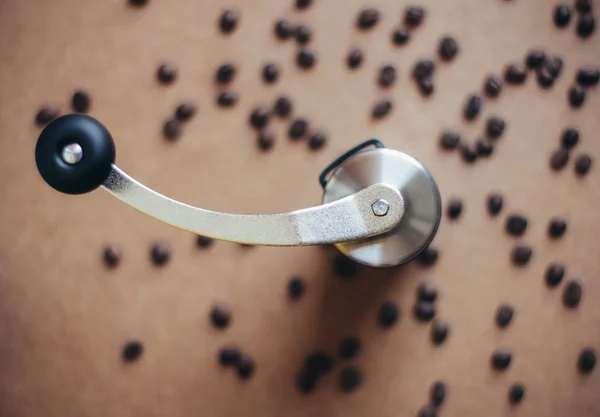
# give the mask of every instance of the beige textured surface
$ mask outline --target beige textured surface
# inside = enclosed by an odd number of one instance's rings
[[[566,91],[578,64],[600,64],[600,38],[578,41],[572,27],[560,33],[551,25],[552,0],[423,0],[430,13],[407,47],[395,50],[388,39],[407,2],[390,0],[371,2],[385,12],[381,24],[367,35],[352,28],[360,1],[320,0],[307,12],[294,13],[289,0],[154,1],[144,10],[128,9],[122,0],[0,0],[0,324],[0,413],[1,417],[69,416],[413,416],[426,399],[430,383],[440,377],[449,383],[449,395],[441,416],[600,416],[600,371],[582,379],[574,368],[578,352],[586,344],[600,349],[600,262],[598,258],[600,171],[596,166],[585,180],[574,177],[571,163],[563,173],[551,174],[547,160],[564,125],[579,126],[583,139],[578,149],[600,159],[600,96],[593,90],[584,109],[572,112],[566,104]],[[62,196],[44,184],[36,170],[32,153],[39,130],[31,123],[38,105],[54,102],[67,112],[70,93],[80,86],[90,91],[94,100],[91,114],[106,123],[116,139],[118,165],[143,183],[174,198],[210,209],[252,213],[285,211],[320,202],[317,173],[339,153],[371,136],[419,158],[436,176],[445,200],[453,194],[467,199],[464,216],[453,225],[444,220],[435,241],[442,254],[437,266],[427,271],[411,265],[401,271],[363,270],[354,282],[341,282],[331,275],[331,252],[317,248],[243,248],[220,241],[206,253],[195,249],[193,237],[136,212],[100,191],[82,197]],[[460,108],[467,93],[479,89],[485,74],[519,58],[534,45],[565,56],[564,74],[552,90],[541,92],[531,76],[524,88],[508,88],[497,102],[486,102],[483,117],[468,127],[460,119]],[[294,97],[298,114],[330,132],[331,141],[326,150],[312,155],[302,143],[291,143],[284,137],[285,124],[277,124],[278,143],[270,155],[259,154],[246,120],[250,109],[286,91]],[[303,356],[314,348],[334,349],[340,338],[348,334],[360,335],[365,347],[357,362],[365,372],[363,387],[350,395],[337,392],[335,374],[325,378],[315,393],[305,399],[298,394],[292,380]],[[457,156],[440,153],[436,137],[443,127],[457,127],[472,139],[481,132],[486,115],[497,112],[508,120],[508,129],[492,159],[467,168]],[[531,265],[518,271],[507,261],[514,240],[503,233],[503,218],[488,219],[482,202],[490,189],[504,192],[507,211],[523,211],[531,220],[525,240],[536,247]],[[407,75],[416,58],[433,55],[438,37],[446,32],[457,36],[463,49],[455,63],[439,66],[434,97],[422,100]],[[428,278],[440,286],[439,316],[452,322],[453,331],[446,344],[434,349],[429,342],[429,326],[414,322],[409,313],[417,283]],[[304,74],[293,65],[294,43],[276,43],[271,33],[272,21],[282,15],[312,26],[319,62],[315,69]],[[566,262],[568,278],[578,277],[586,287],[581,308],[567,312],[560,303],[561,290],[548,290],[543,284],[543,270],[552,259]],[[216,365],[215,355],[221,345],[235,340],[258,361],[253,380],[244,383]],[[213,71],[225,58],[241,65],[234,85],[242,97],[235,110],[216,109]],[[159,135],[162,122],[181,99],[197,100],[201,109],[178,143],[166,144]],[[399,324],[388,332],[377,329],[375,315],[382,300],[398,300],[404,312]],[[218,300],[233,306],[234,323],[225,333],[213,330],[206,319],[211,305]],[[237,6],[243,15],[238,31],[228,38],[217,36],[215,21],[224,6]],[[155,239],[165,239],[173,246],[173,260],[161,270],[151,267],[147,250]],[[387,61],[400,67],[400,83],[388,92],[381,92],[374,83],[376,69]],[[173,59],[181,68],[179,82],[167,89],[155,83],[155,69],[162,59]],[[122,344],[131,337],[141,338],[147,347],[141,362],[125,366],[118,358]],[[498,376],[489,369],[489,355],[497,347],[510,347],[516,356],[510,370]],[[303,274],[309,283],[306,299],[293,306],[284,295],[290,274]],[[123,264],[115,271],[105,271],[99,258],[104,243],[115,242],[124,250]],[[373,99],[391,95],[396,107],[387,120],[372,124],[367,118]],[[493,326],[494,311],[501,301],[516,305],[515,323],[503,332]],[[566,216],[570,227],[564,239],[551,243],[545,236],[547,220],[554,215]],[[279,84],[266,88],[259,80],[260,65],[270,59],[284,66]],[[343,59],[351,44],[367,49],[365,66],[355,74],[344,69]],[[527,385],[527,397],[522,406],[511,410],[506,401],[507,386],[518,379]]]

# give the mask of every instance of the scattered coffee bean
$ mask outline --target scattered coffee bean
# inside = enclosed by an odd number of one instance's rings
[[[463,114],[465,118],[469,121],[476,119],[480,113],[483,105],[482,97],[476,94],[471,94],[468,98],[463,108]]]
[[[44,106],[39,109],[36,115],[35,119],[35,123],[39,126],[44,126],[46,125],[55,119],[60,116],[60,111],[57,107],[53,106]]]
[[[549,237],[554,238],[559,238],[563,236],[566,231],[567,227],[567,223],[564,219],[559,217],[556,217],[551,219],[548,226],[548,233]]]
[[[73,111],[80,113],[86,113],[89,111],[91,104],[91,100],[90,96],[86,91],[82,90],[78,90],[74,92],[71,100],[71,104]]]
[[[306,284],[303,278],[298,276],[294,276],[289,280],[288,285],[288,294],[289,298],[293,300],[297,300],[301,298],[304,294],[306,289]]]
[[[436,300],[438,293],[437,287],[433,284],[428,282],[422,282],[417,288],[417,294],[418,298],[422,301],[434,302]]]
[[[393,106],[391,101],[386,99],[382,99],[375,102],[372,108],[371,115],[373,119],[379,119],[383,118],[389,114]]]
[[[440,345],[444,343],[449,334],[450,330],[450,324],[446,321],[441,320],[437,320],[432,324],[431,331],[431,339],[434,345]]]
[[[378,314],[378,321],[381,326],[385,328],[390,327],[396,323],[398,319],[400,313],[399,309],[395,303],[391,301],[386,301],[388,302],[383,303],[380,308]]]
[[[593,0],[575,0],[575,9],[580,13],[588,13],[592,11],[593,7]]]
[[[297,26],[295,34],[296,42],[301,45],[305,45],[309,43],[311,41],[312,35],[311,29],[304,25],[300,25],[298,26]]]
[[[511,322],[513,318],[514,312],[513,307],[507,304],[503,304],[498,307],[496,314],[496,323],[498,327],[503,328],[507,327]]]
[[[275,63],[267,63],[263,68],[262,75],[263,81],[268,84],[272,84],[276,82],[277,81],[279,77],[280,71],[279,65]]]
[[[301,369],[298,373],[296,377],[296,385],[301,394],[307,394],[311,392],[316,388],[318,377],[318,373],[312,372],[306,369]]]
[[[405,14],[404,21],[407,26],[413,28],[417,27],[421,25],[425,17],[426,13],[424,8],[420,6],[410,6],[405,9]]]
[[[289,21],[285,19],[280,19],[275,22],[274,28],[274,32],[276,37],[281,40],[286,40],[295,35],[295,28],[293,24]]]
[[[554,83],[555,79],[547,68],[544,67],[539,70],[536,77],[538,84],[541,88],[546,89],[552,87]]]
[[[494,139],[499,138],[504,132],[506,126],[506,122],[503,118],[496,116],[492,116],[487,119],[486,125],[486,132],[489,138]]]
[[[334,261],[333,266],[333,273],[343,279],[347,280],[355,277],[357,272],[357,266],[355,262],[349,258],[345,256],[337,256]]]
[[[228,345],[221,348],[219,352],[218,358],[221,365],[225,367],[230,366],[234,366],[238,364],[240,360],[242,355],[240,350],[237,346],[233,345]]]
[[[417,85],[420,92],[424,97],[427,97],[431,95],[434,91],[434,84],[432,78],[433,77],[426,77],[422,78],[417,79]]]
[[[508,216],[505,225],[507,233],[514,236],[522,236],[525,232],[527,228],[528,224],[528,220],[523,216],[519,214],[513,214]]]
[[[338,347],[338,355],[343,359],[351,359],[355,357],[360,351],[361,347],[360,341],[355,337],[347,337],[342,339]]]
[[[274,104],[273,109],[274,114],[281,118],[285,118],[292,113],[293,107],[292,101],[289,97],[285,96],[281,96],[276,99]]]
[[[221,107],[230,107],[234,106],[237,102],[239,98],[238,94],[234,91],[230,90],[225,90],[218,95],[217,100],[217,104]]]
[[[462,212],[463,207],[463,203],[461,199],[457,198],[454,198],[449,201],[447,208],[446,212],[449,219],[455,219],[459,218]]]
[[[295,5],[296,3],[296,8],[300,10],[308,8],[311,4],[312,6],[312,0],[296,0]]]
[[[527,67],[530,69],[537,69],[541,68],[546,58],[546,54],[545,51],[539,49],[535,49],[529,51],[526,56],[525,62]]]
[[[306,48],[301,48],[298,52],[296,56],[296,62],[299,67],[306,69],[312,68],[315,64],[317,59],[315,52],[310,49]]]
[[[254,109],[249,117],[249,121],[250,125],[259,130],[268,124],[271,114],[271,110],[264,106],[259,106]]]
[[[460,143],[461,138],[459,133],[454,131],[447,130],[442,132],[439,139],[440,147],[445,150],[452,150],[457,148]]]
[[[214,243],[214,239],[204,236],[200,235],[196,235],[196,246],[199,248],[206,248],[210,247]]]
[[[134,361],[140,358],[143,352],[143,345],[138,341],[129,341],[124,347],[122,351],[122,357],[124,361],[130,362]]]
[[[315,131],[310,137],[309,142],[308,140],[308,145],[311,150],[318,150],[324,147],[327,141],[327,137],[324,131]]]
[[[159,266],[164,266],[170,259],[171,253],[170,247],[165,241],[160,241],[153,244],[151,251],[151,260],[154,265]]]
[[[575,147],[578,143],[580,135],[577,129],[570,127],[568,127],[563,130],[561,137],[561,144],[564,149],[571,149]]]
[[[495,351],[492,356],[491,361],[493,368],[497,370],[506,370],[510,365],[512,361],[512,354],[509,350],[501,349]]]
[[[592,165],[592,161],[591,157],[587,154],[581,154],[576,157],[574,166],[575,172],[578,176],[586,176],[590,169]]]
[[[503,84],[502,80],[499,76],[491,75],[486,78],[484,85],[484,91],[487,97],[493,98],[498,97],[502,90]]]
[[[445,382],[437,380],[433,383],[430,389],[429,396],[430,401],[432,405],[436,407],[440,407],[444,402],[446,397],[447,387]]]
[[[413,311],[415,318],[421,321],[431,321],[435,317],[436,311],[434,303],[421,301],[417,301],[414,306]]]
[[[224,11],[221,15],[219,22],[219,26],[222,33],[230,33],[234,31],[237,26],[239,19],[239,14],[236,10],[230,9]]]
[[[581,374],[587,374],[593,371],[596,365],[596,352],[592,347],[587,347],[582,349],[579,355],[577,364],[578,369]]]
[[[236,68],[233,64],[229,63],[221,64],[217,69],[215,77],[218,84],[226,84],[232,81],[236,73]]]
[[[386,65],[380,68],[378,78],[378,82],[381,87],[388,87],[394,84],[396,80],[396,68],[391,65]]]
[[[109,245],[104,248],[103,257],[105,265],[111,268],[118,266],[121,258],[121,253],[119,249],[116,245]]]
[[[436,408],[432,405],[425,405],[419,409],[418,414],[417,412],[417,417],[437,417],[437,412]]]
[[[454,59],[457,55],[459,51],[459,46],[457,40],[450,36],[445,36],[440,40],[438,48],[438,54],[441,60],[446,61],[450,61]]]
[[[210,315],[210,319],[213,325],[217,328],[222,329],[227,327],[231,321],[231,315],[232,317],[231,311],[226,305],[222,304],[216,304],[212,309]]]
[[[582,107],[585,101],[586,96],[585,91],[581,85],[575,84],[570,88],[569,93],[569,102],[572,108],[578,108]]]
[[[577,23],[576,32],[580,38],[585,39],[591,36],[595,31],[595,16],[591,13],[586,13],[588,14],[583,14],[579,16]]]
[[[192,101],[188,101],[180,104],[176,109],[175,113],[175,117],[178,121],[183,122],[190,120],[195,114],[197,110],[196,106]]]
[[[564,63],[562,59],[558,56],[547,56],[544,64],[544,68],[556,79],[561,75]]]
[[[405,27],[399,27],[392,32],[392,43],[395,45],[399,46],[404,45],[408,43],[411,37],[411,33],[409,29]]]
[[[173,118],[166,121],[163,125],[163,130],[162,130],[164,138],[172,141],[177,139],[181,136],[182,130],[182,126],[178,119]]]
[[[357,20],[357,27],[361,29],[369,29],[373,27],[378,23],[380,18],[380,13],[378,9],[372,8],[366,8],[361,11],[358,15]]]
[[[129,0],[129,4],[132,6],[137,7],[141,7],[147,5],[149,2],[149,0]]]
[[[515,383],[509,388],[509,391],[508,395],[510,404],[516,405],[517,404],[521,403],[524,397],[525,393],[525,387],[520,383]]]
[[[360,370],[354,365],[349,365],[342,368],[340,373],[339,382],[339,386],[342,391],[347,392],[353,391],[355,389],[360,385],[362,380],[362,376]]]
[[[533,250],[531,246],[524,244],[518,244],[513,248],[512,253],[512,259],[514,264],[518,266],[523,266],[527,264],[530,260],[533,254]]]
[[[346,63],[349,69],[355,69],[360,67],[364,59],[364,55],[363,51],[359,48],[354,47],[350,50],[347,56]]]
[[[600,68],[596,67],[583,67],[578,70],[576,77],[576,80],[578,84],[584,87],[589,87],[598,85],[600,78]]]
[[[176,80],[178,75],[178,71],[177,66],[171,62],[167,62],[160,65],[157,72],[157,78],[159,83],[167,85],[168,84],[172,84]]]
[[[240,379],[246,380],[250,379],[253,375],[255,370],[255,362],[250,356],[242,354],[242,355],[238,362],[236,366],[237,373]]]
[[[499,214],[503,207],[503,198],[500,194],[496,193],[492,193],[487,197],[486,204],[488,212],[491,216],[495,216]]]
[[[568,162],[570,154],[568,149],[560,148],[553,151],[550,160],[550,166],[553,171],[560,171],[565,167]]]
[[[288,134],[289,138],[295,141],[299,140],[305,137],[308,132],[309,126],[307,120],[300,118],[293,120],[288,129]]]
[[[568,308],[576,308],[580,304],[583,293],[583,289],[581,285],[578,281],[572,280],[565,284],[563,295],[563,304]]]
[[[481,140],[476,141],[475,146],[477,154],[482,157],[488,157],[492,155],[494,150],[493,145],[489,140],[479,139]]]
[[[505,68],[504,78],[507,83],[515,85],[522,84],[524,83],[527,77],[527,72],[525,67],[521,64],[510,64]]]
[[[558,28],[562,28],[566,27],[570,23],[571,17],[571,7],[566,4],[561,3],[556,5],[554,9],[554,13],[553,17],[555,26]]]
[[[564,276],[565,270],[564,265],[557,263],[551,263],[547,268],[545,274],[545,281],[547,286],[552,288],[558,286],[562,281]]]
[[[473,144],[463,144],[461,147],[461,155],[463,160],[467,163],[471,164],[475,162],[477,158],[477,149],[475,145]]]
[[[437,261],[439,257],[439,250],[433,246],[431,244],[417,255],[416,260],[422,265],[426,266],[430,266],[434,265]]]
[[[333,368],[333,358],[328,354],[324,352],[318,351],[308,354],[304,359],[304,368],[312,373],[322,374],[326,374],[330,372]]]
[[[274,145],[275,141],[275,135],[273,131],[270,127],[266,127],[261,129],[257,136],[257,142],[258,148],[263,151],[267,151],[271,149]]]
[[[417,61],[413,67],[412,74],[415,79],[429,78],[433,76],[435,71],[435,64],[432,60],[428,59],[423,59],[418,61]]]

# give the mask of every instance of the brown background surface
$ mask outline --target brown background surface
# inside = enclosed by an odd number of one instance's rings
[[[295,13],[291,0],[158,1],[139,11],[125,6],[124,0],[0,0],[0,413],[1,417],[49,416],[413,416],[425,402],[431,382],[441,377],[450,385],[440,416],[600,416],[600,371],[583,378],[576,371],[577,354],[584,345],[600,349],[600,261],[598,257],[600,169],[581,179],[574,175],[572,163],[561,173],[550,173],[548,159],[565,125],[578,126],[583,137],[577,149],[600,159],[600,95],[592,90],[584,109],[572,111],[565,98],[578,65],[600,63],[600,38],[579,41],[572,26],[560,32],[551,25],[552,0],[423,0],[429,15],[406,48],[394,48],[388,39],[408,2],[387,0],[370,2],[385,12],[381,23],[367,34],[354,29],[355,13],[367,3],[347,0],[318,0],[310,10]],[[82,87],[93,95],[92,115],[106,124],[117,142],[117,165],[141,182],[171,197],[203,208],[240,213],[280,212],[319,203],[318,174],[336,155],[371,136],[419,158],[435,175],[445,200],[458,195],[466,200],[463,217],[452,224],[444,219],[434,243],[442,250],[438,265],[428,270],[410,264],[401,271],[360,269],[360,276],[350,283],[334,278],[330,264],[335,252],[314,248],[245,248],[219,241],[208,252],[195,249],[193,236],[146,217],[101,191],[78,197],[59,194],[43,183],[34,165],[33,151],[39,130],[32,121],[41,104],[58,104],[65,113],[73,90]],[[497,101],[486,101],[483,116],[469,126],[460,119],[465,94],[479,90],[485,75],[500,70],[536,45],[565,57],[564,73],[551,91],[540,91],[531,75],[524,87],[507,88]],[[329,132],[328,148],[316,153],[285,138],[286,123],[276,121],[277,143],[271,154],[260,153],[246,121],[251,108],[284,93],[294,96],[297,114]],[[317,348],[333,351],[341,337],[359,335],[365,348],[356,361],[364,372],[364,386],[348,395],[336,388],[338,366],[308,398],[298,394],[293,379],[304,355]],[[466,167],[457,154],[443,154],[436,141],[442,128],[458,128],[469,140],[478,137],[489,114],[503,115],[509,125],[491,160]],[[429,325],[416,322],[410,315],[416,284],[429,279],[441,288],[437,314],[453,324],[448,343],[434,349],[429,340]],[[440,35],[456,35],[462,50],[454,63],[438,66],[434,97],[421,99],[408,74],[416,59],[434,55]],[[276,17],[287,17],[312,27],[319,64],[305,73],[294,67],[295,44],[276,42],[271,29]],[[581,308],[570,312],[561,305],[561,289],[548,290],[543,283],[544,269],[554,259],[567,264],[567,278],[580,278],[585,290]],[[531,221],[524,240],[536,248],[531,264],[518,270],[508,262],[514,240],[503,231],[505,214],[522,211]],[[258,361],[253,380],[242,382],[216,364],[216,352],[225,343],[237,342]],[[226,59],[240,65],[234,86],[242,98],[233,110],[215,108],[214,69]],[[178,143],[166,143],[161,137],[161,125],[182,99],[196,100],[201,108]],[[376,324],[376,311],[384,300],[397,300],[403,311],[398,325],[384,332]],[[234,314],[233,324],[225,332],[212,329],[207,314],[215,301],[230,304]],[[239,30],[227,38],[217,34],[216,21],[224,6],[241,10]],[[375,85],[376,68],[389,61],[400,69],[399,83],[386,93]],[[154,76],[158,63],[171,59],[180,66],[180,79],[171,87],[158,86]],[[162,238],[174,249],[170,264],[158,270],[149,263],[149,247]],[[139,362],[125,366],[120,359],[121,346],[132,337],[142,339],[147,349]],[[308,280],[307,297],[294,305],[285,298],[287,280],[294,273]],[[490,352],[502,346],[514,350],[513,365],[500,375],[489,367]],[[106,271],[101,262],[102,247],[110,241],[119,245],[125,256],[116,271]],[[515,322],[503,332],[494,327],[494,311],[502,301],[515,304]],[[390,96],[396,106],[388,119],[372,123],[368,117],[373,100]],[[484,197],[493,189],[505,194],[505,212],[493,221],[485,212]],[[353,44],[365,48],[367,55],[363,68],[353,74],[344,68],[344,56]],[[259,75],[262,64],[272,59],[283,67],[282,79],[274,86],[264,86]],[[551,242],[546,237],[547,221],[554,215],[565,216],[569,225],[565,238]],[[528,386],[524,404],[510,408],[506,389],[517,380]]]

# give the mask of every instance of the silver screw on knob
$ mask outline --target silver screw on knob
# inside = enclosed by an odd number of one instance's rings
[[[64,162],[71,165],[75,164],[81,161],[83,155],[83,151],[80,145],[76,143],[72,143],[65,146],[62,150],[61,156]]]
[[[382,199],[378,200],[372,204],[372,208],[373,212],[376,216],[384,216],[388,213],[389,209],[389,203]]]

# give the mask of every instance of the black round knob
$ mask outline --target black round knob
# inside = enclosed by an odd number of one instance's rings
[[[35,155],[37,167],[43,179],[52,187],[58,191],[68,194],[81,194],[89,192],[99,187],[108,177],[115,159],[115,147],[114,142],[108,130],[97,120],[89,116],[81,114],[69,114],[56,119],[46,126],[40,135],[36,146]]]

